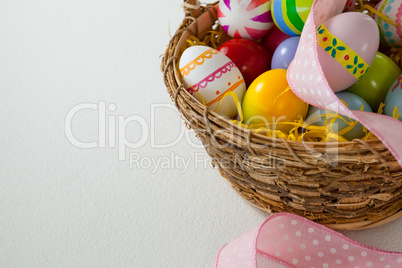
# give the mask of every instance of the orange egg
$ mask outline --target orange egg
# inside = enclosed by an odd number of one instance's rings
[[[284,132],[288,132],[293,126],[287,125],[275,124],[279,122],[292,122],[300,117],[305,118],[308,109],[308,105],[296,96],[290,89],[286,77],[286,70],[282,69],[273,69],[262,74],[254,80],[248,89],[243,100],[242,108],[244,116],[244,123],[253,127],[259,128],[257,127],[275,128]]]

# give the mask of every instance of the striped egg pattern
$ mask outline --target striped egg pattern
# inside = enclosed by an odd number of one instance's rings
[[[244,79],[239,69],[227,56],[215,49],[205,46],[193,46],[186,49],[181,56],[179,63],[180,74],[184,85],[187,91],[194,97],[206,106],[210,110],[215,111],[219,114],[232,118],[237,114],[236,104],[231,95],[233,91],[237,95],[237,99],[241,102],[243,98],[246,88]]]
[[[314,0],[272,0],[272,14],[274,22],[278,28],[287,34],[291,36],[295,36],[300,35],[303,29],[305,23],[309,14],[310,10]]]
[[[271,12],[271,0],[221,0],[219,4],[218,15],[219,23],[228,35],[234,38],[258,39],[264,36],[273,27],[273,22]]]
[[[381,44],[392,47],[402,47],[402,28],[400,28],[390,24],[377,15],[374,15],[374,18],[380,30]],[[401,26],[402,20],[402,0],[383,0],[376,6],[376,10],[382,13],[395,23]]]

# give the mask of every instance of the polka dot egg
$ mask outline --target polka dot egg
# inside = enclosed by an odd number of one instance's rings
[[[272,11],[274,22],[279,29],[285,33],[292,36],[300,35],[303,29],[305,23],[310,12],[311,7],[314,1],[315,0],[306,0],[302,1],[290,0],[272,0]]]
[[[207,46],[193,46],[186,49],[183,53],[180,59],[179,64],[180,73],[184,86],[189,93],[199,101],[207,106],[209,110],[215,111],[219,114],[231,118],[237,114],[237,108],[232,96],[229,96],[230,92],[234,92],[239,100],[242,101],[246,88],[244,79],[238,67],[226,56],[217,50]]]
[[[384,45],[394,47],[402,47],[402,28],[397,27],[390,24],[377,15],[374,14],[374,18],[380,30],[381,42]],[[402,19],[401,21],[402,15],[402,0],[381,0],[376,7],[376,10],[382,13],[395,23],[401,25]]]
[[[271,0],[221,0],[218,7],[218,19],[220,24],[227,34],[234,38],[258,39],[264,36],[272,28],[273,24],[271,13]]]

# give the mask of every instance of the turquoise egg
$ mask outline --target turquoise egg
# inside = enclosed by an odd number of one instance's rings
[[[399,76],[393,84],[389,90],[385,99],[385,101],[384,114],[392,117],[396,106],[399,112],[399,116],[397,119],[401,121],[402,121],[402,76]]]
[[[336,92],[337,97],[346,103],[347,107],[351,110],[361,110],[363,104],[363,110],[368,112],[372,112],[372,110],[366,101],[354,94],[347,92]],[[310,106],[306,119],[306,123],[317,126],[324,126],[326,119],[327,110],[325,110],[312,106]],[[357,123],[352,129],[343,135],[344,138],[350,141],[354,139],[358,139],[364,137],[365,133],[363,130],[363,124]],[[333,130],[335,134],[342,130],[349,126],[350,122],[351,123],[356,121],[346,116],[341,116],[344,118],[338,118],[333,125]],[[334,116],[335,112],[329,112]]]

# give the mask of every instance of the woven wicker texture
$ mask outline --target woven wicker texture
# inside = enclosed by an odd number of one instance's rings
[[[347,230],[370,228],[392,221],[402,215],[402,169],[387,148],[378,140],[363,141],[357,140],[342,143],[304,142],[297,142],[280,139],[270,138],[243,128],[207,109],[187,92],[182,84],[177,66],[181,49],[188,36],[193,35],[202,39],[209,30],[216,29],[217,12],[215,8],[217,4],[199,5],[197,1],[187,1],[183,23],[172,38],[163,58],[161,67],[168,92],[188,127],[193,129],[201,140],[213,163],[238,193],[248,201],[259,208],[271,213],[287,211],[303,216],[334,229]],[[373,6],[379,1],[363,1]],[[220,44],[228,39],[222,38]],[[361,10],[358,4],[355,9]]]

